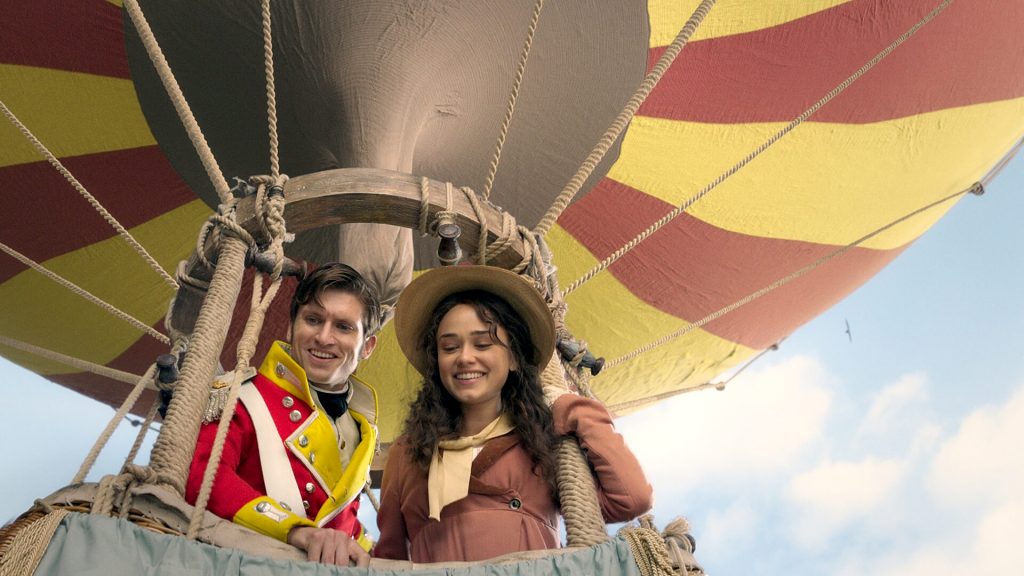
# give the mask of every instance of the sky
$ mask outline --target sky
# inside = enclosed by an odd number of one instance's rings
[[[617,425],[642,462],[656,491],[655,520],[662,527],[679,515],[688,518],[698,544],[697,559],[711,575],[852,576],[862,574],[913,576],[960,573],[999,576],[1024,574],[1024,555],[1018,554],[1019,518],[1024,517],[1024,453],[1016,444],[1024,440],[1024,369],[1020,360],[1024,344],[1024,278],[1019,251],[1024,245],[1024,158],[1017,157],[981,196],[967,196],[891,265],[850,296],[802,328],[719,391],[711,390],[682,395],[618,420]],[[0,358],[5,401],[0,403],[0,429],[9,446],[0,477],[0,523],[13,519],[36,499],[68,484],[114,410],[66,390]],[[121,425],[87,479],[94,481],[118,470],[139,428]]]

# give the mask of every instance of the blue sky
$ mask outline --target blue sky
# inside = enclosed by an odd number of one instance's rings
[[[686,394],[619,420],[619,427],[641,459],[656,490],[655,518],[661,527],[680,514],[690,519],[698,544],[698,560],[715,575],[803,574],[844,576],[864,573],[912,576],[941,572],[995,575],[1024,574],[1024,557],[1017,552],[1018,519],[1024,516],[1024,455],[1016,444],[1024,439],[1024,370],[1019,359],[1024,346],[1024,278],[1019,251],[1024,245],[1024,159],[1017,157],[991,185],[985,197],[966,197],[890,266],[848,298],[801,329],[721,391]],[[0,404],[0,425],[9,450],[0,477],[0,523],[28,509],[33,500],[68,483],[113,411],[0,359],[5,401]],[[118,470],[138,428],[121,426],[89,479]],[[849,321],[854,341],[844,332]]]

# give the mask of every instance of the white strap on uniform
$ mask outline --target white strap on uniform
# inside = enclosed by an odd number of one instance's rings
[[[263,477],[268,496],[285,504],[297,515],[306,517],[301,495],[282,439],[263,398],[254,385],[247,383],[241,386],[239,397],[249,413],[255,427]]]

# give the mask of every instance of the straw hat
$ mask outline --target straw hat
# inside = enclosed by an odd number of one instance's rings
[[[397,338],[404,355],[421,374],[425,374],[428,366],[425,350],[421,349],[422,338],[434,310],[443,299],[452,294],[472,290],[483,290],[504,299],[526,323],[538,362],[538,369],[543,370],[552,356],[555,343],[554,320],[544,300],[530,281],[506,269],[489,266],[467,265],[435,268],[414,279],[403,291],[398,302],[394,319]]]

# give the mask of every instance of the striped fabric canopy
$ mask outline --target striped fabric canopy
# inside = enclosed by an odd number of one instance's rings
[[[568,295],[568,326],[611,364],[592,384],[597,395],[620,413],[706,382],[785,337],[872,277],[951,208],[946,202],[900,223],[743,307],[654,347],[646,348],[906,215],[982,180],[1024,134],[1024,4],[996,0],[954,2],[856,83],[641,244]],[[563,288],[727,171],[940,5],[940,0],[786,0],[763,2],[720,0],[636,116],[614,150],[548,235]],[[396,8],[407,3],[366,0],[325,5],[274,1],[283,172],[293,175],[347,166],[383,167],[481,189],[534,1],[506,2],[498,13],[474,3],[426,2],[409,14]],[[158,89],[119,1],[14,0],[4,7],[0,33],[0,99],[168,272],[187,256],[215,201]],[[699,3],[695,0],[656,0],[608,3],[593,1],[545,5],[492,199],[532,227]],[[5,190],[0,242],[160,331],[173,291],[8,121],[0,122],[0,177]],[[186,1],[141,2],[227,177],[267,172],[258,2],[232,0],[200,13]],[[5,254],[0,256],[0,335],[140,375],[165,346]],[[383,343],[359,374],[382,390],[382,438],[393,438],[416,383],[387,327]],[[123,398],[129,387],[1,344],[1,355],[70,388],[111,404]],[[287,306],[280,302],[263,335],[283,338]],[[231,342],[222,363],[233,366]]]

